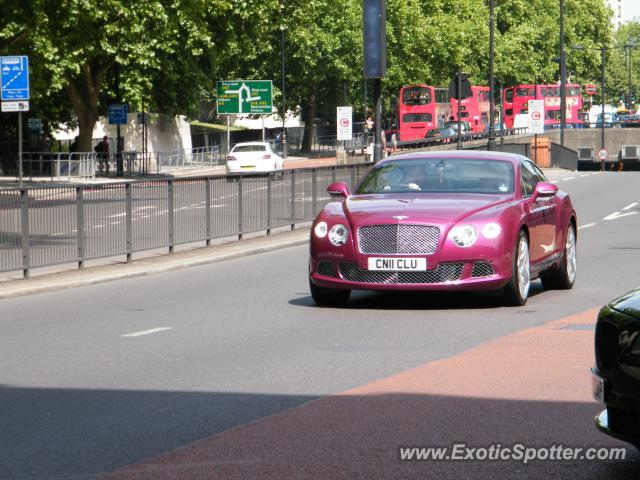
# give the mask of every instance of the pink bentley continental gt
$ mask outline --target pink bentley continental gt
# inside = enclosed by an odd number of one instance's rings
[[[530,160],[520,155],[494,152],[450,151],[446,152],[414,153],[391,157],[375,165],[352,195],[344,183],[339,182],[329,185],[328,192],[335,200],[324,207],[313,223],[310,244],[310,289],[314,301],[322,306],[347,303],[351,290],[447,290],[501,291],[505,304],[518,306],[526,304],[531,280],[540,277],[545,288],[569,289],[574,285],[577,263],[576,249],[577,219],[569,195],[558,190]]]

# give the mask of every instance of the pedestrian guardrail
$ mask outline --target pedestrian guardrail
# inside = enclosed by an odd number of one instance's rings
[[[40,188],[0,189],[0,272],[22,270],[25,279],[33,268],[72,263],[77,263],[80,269],[87,260],[123,256],[129,261],[136,252],[155,249],[167,249],[171,253],[177,245],[198,242],[208,245],[212,239],[230,237],[242,239],[244,234],[284,227],[294,228],[297,223],[312,220],[320,208],[330,200],[325,188],[334,181],[344,181],[353,187],[370,167],[364,163],[329,167],[288,170],[278,176],[242,176],[238,177],[214,176],[111,183],[107,184]]]
[[[219,146],[195,148],[190,150],[161,151],[156,153],[131,151],[105,153],[87,152],[24,152],[22,158],[24,176],[29,177],[49,177],[57,180],[91,178],[98,176],[127,176],[144,175],[152,173],[170,173],[187,168],[210,168],[214,166],[223,165],[225,160],[221,154]]]

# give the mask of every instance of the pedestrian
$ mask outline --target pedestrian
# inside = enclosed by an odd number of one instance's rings
[[[367,134],[370,135],[372,134],[374,126],[374,122],[370,115],[366,119],[365,123],[366,125]]]
[[[79,136],[76,136],[73,141],[70,145],[69,149],[69,153],[72,154],[76,152],[77,152]]]
[[[100,171],[104,171],[107,176],[109,173],[109,140],[107,135],[105,135],[100,143],[96,144],[95,150],[100,167]]]

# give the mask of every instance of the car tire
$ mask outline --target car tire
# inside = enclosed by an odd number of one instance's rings
[[[556,289],[567,290],[573,287],[575,280],[577,268],[577,250],[575,226],[571,221],[567,228],[565,246],[560,267],[541,273],[541,278],[542,284],[545,289]]]
[[[310,279],[309,286],[312,298],[317,305],[324,306],[336,306],[345,305],[348,301],[352,290],[347,290],[327,288],[316,286]]]
[[[510,282],[505,288],[503,294],[503,300],[506,305],[511,306],[522,306],[526,304],[529,295],[530,285],[530,266],[529,245],[527,236],[524,230],[521,230],[517,238],[514,249],[512,268],[512,276]]]

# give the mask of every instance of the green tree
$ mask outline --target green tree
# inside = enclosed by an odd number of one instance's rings
[[[18,14],[0,30],[0,38],[4,40],[3,50],[18,49],[29,55],[32,68],[33,96],[36,103],[47,104],[48,99],[59,99],[59,93],[63,92],[75,115],[79,129],[78,149],[90,150],[92,132],[99,115],[99,100],[108,74],[117,63],[126,74],[123,81],[123,96],[135,104],[148,92],[152,91],[154,75],[167,65],[166,58],[171,55],[182,60],[173,64],[184,69],[191,65],[187,59],[201,57],[210,43],[206,25],[206,3],[193,0],[150,0],[146,2],[130,2],[122,0],[105,0],[98,2],[83,0],[71,0],[64,2],[43,0],[21,3]],[[169,69],[167,79],[176,71]]]

